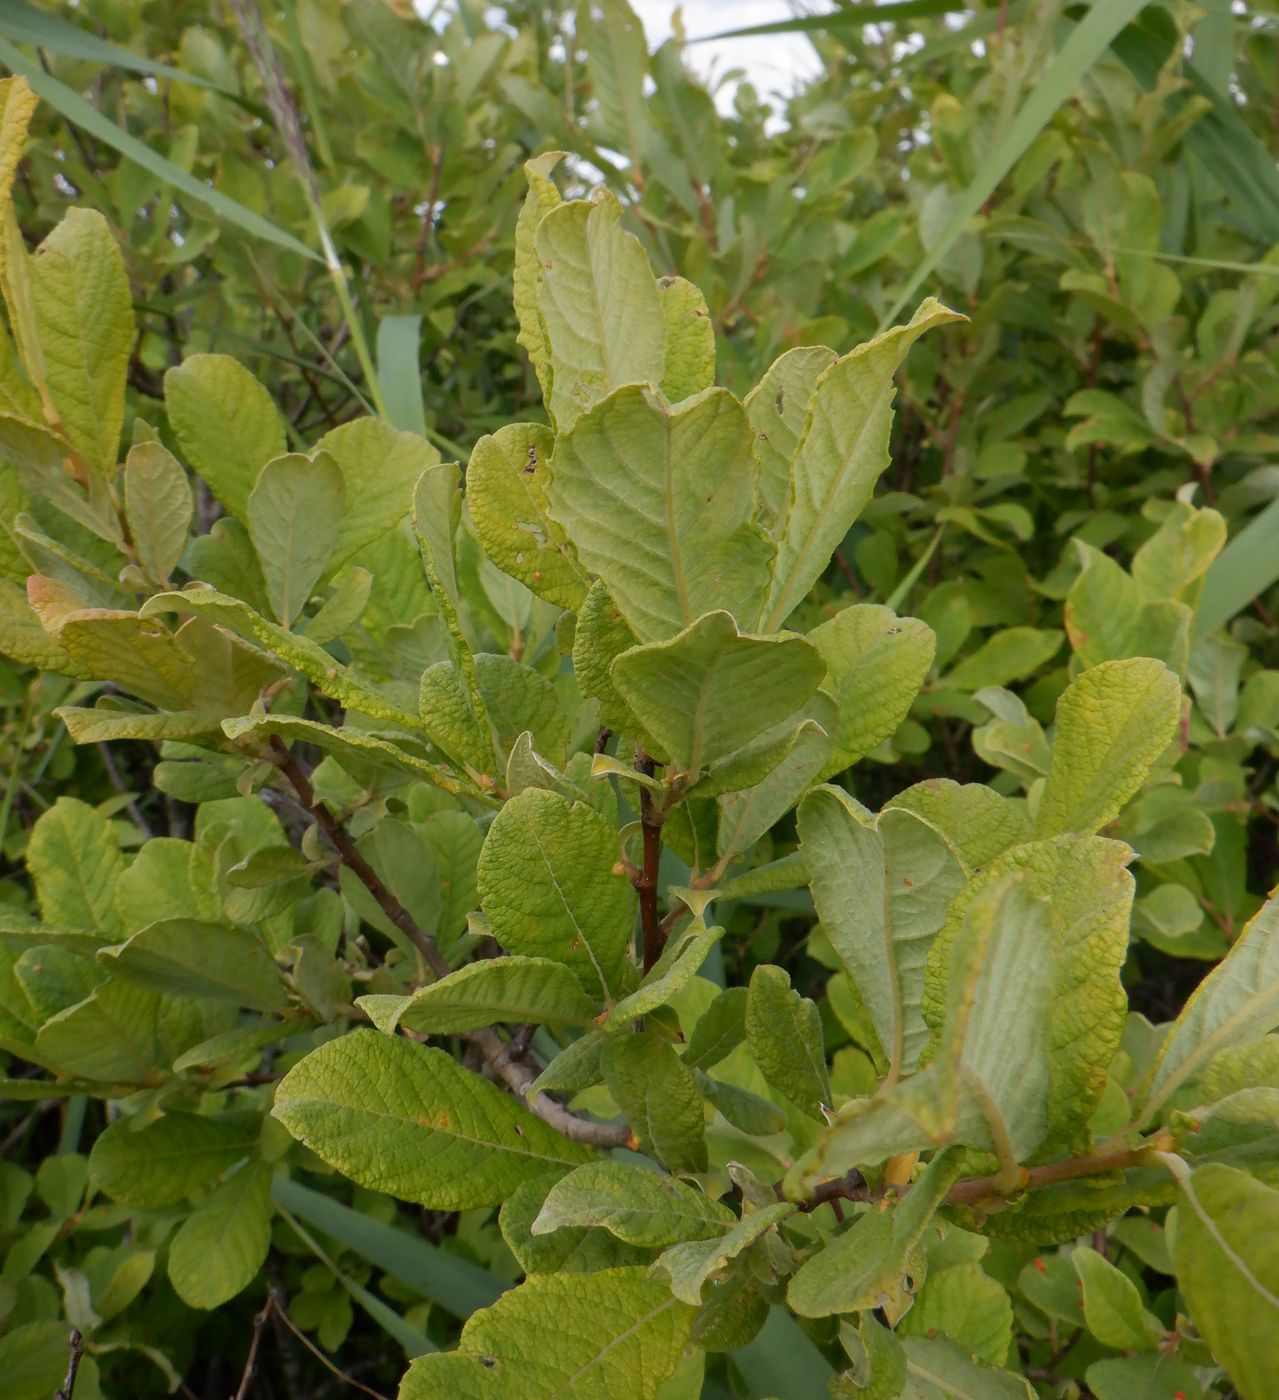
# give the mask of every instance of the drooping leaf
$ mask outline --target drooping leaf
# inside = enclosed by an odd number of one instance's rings
[[[497,941],[514,953],[553,958],[566,964],[592,994],[608,1000],[620,982],[627,963],[636,910],[635,892],[618,866],[617,831],[586,803],[570,803],[554,792],[530,788],[505,804],[487,833],[477,869],[480,900]]]
[[[943,1336],[933,1337],[914,1336],[904,1340],[908,1375],[901,1400],[1034,1400],[1035,1393],[1027,1380],[1006,1370],[988,1365],[976,1359],[965,1348]]]
[[[179,1227],[169,1246],[168,1274],[175,1291],[188,1306],[203,1309],[217,1308],[250,1285],[263,1265],[269,1245],[272,1210],[270,1193],[271,1167],[256,1159],[244,1165],[210,1195]]]
[[[646,1247],[658,1247],[688,1240],[718,1237],[736,1222],[730,1210],[674,1177],[619,1162],[602,1161],[576,1168],[552,1187],[531,1229],[536,1237],[567,1227],[600,1226],[628,1244]]]
[[[601,1064],[610,1093],[646,1150],[671,1170],[704,1171],[706,1164],[705,1122],[702,1096],[692,1072],[684,1066],[670,1043],[649,1031],[640,1034],[615,1036],[605,1043]]]
[[[26,852],[27,865],[35,884],[42,917],[50,926],[93,933],[105,939],[123,933],[115,903],[116,886],[124,870],[124,862],[115,833],[106,819],[80,800],[63,796],[35,823]]]
[[[819,1013],[814,1002],[793,990],[784,969],[762,963],[752,974],[745,1016],[746,1035],[752,1058],[766,1079],[805,1113],[820,1120],[832,1097],[826,1066]]]
[[[775,1202],[747,1214],[729,1231],[710,1241],[691,1241],[674,1245],[664,1251],[654,1267],[663,1271],[670,1277],[672,1294],[688,1304],[701,1304],[704,1287],[709,1279],[769,1233],[774,1227],[794,1213],[795,1207],[788,1202]]]
[[[254,1151],[261,1134],[257,1124],[249,1120],[227,1121],[186,1112],[170,1112],[140,1126],[133,1119],[122,1118],[109,1125],[94,1143],[89,1159],[92,1182],[115,1200],[138,1209],[156,1209],[177,1203]]]
[[[1047,837],[1070,831],[1088,834],[1106,825],[1137,790],[1155,762],[1171,741],[1180,716],[1180,688],[1175,677],[1162,663],[1148,658],[1135,658],[1096,665],[1076,679],[1058,701],[1053,739],[1052,763],[1040,800],[1036,821],[1037,835]]]
[[[597,1004],[585,995],[577,978],[562,963],[543,958],[499,957],[472,963],[406,997],[382,995],[364,996],[356,1000],[383,1032],[392,1035],[397,1027],[424,1034],[445,1035],[502,1022],[537,1024],[556,1023],[587,1025],[596,1014]]]
[[[283,1011],[288,1004],[277,968],[258,937],[247,930],[182,918],[154,922],[131,935],[126,942],[101,950],[98,960],[116,976],[166,994],[219,999],[265,1011]]]
[[[1162,1334],[1162,1328],[1157,1319],[1147,1311],[1136,1286],[1130,1278],[1095,1249],[1081,1248],[1075,1250],[1071,1258],[1082,1287],[1084,1316],[1089,1332],[1105,1345],[1124,1352],[1152,1349]]]
[[[138,443],[130,449],[123,470],[124,504],[131,537],[140,563],[150,578],[163,585],[175,568],[186,544],[194,509],[191,488],[180,465],[162,444],[155,442]]]
[[[591,1400],[656,1400],[660,1383],[674,1371],[687,1342],[695,1310],[673,1298],[665,1283],[650,1278],[644,1268],[632,1267],[581,1274],[541,1274],[532,1277],[466,1322],[457,1351],[415,1359],[401,1385],[398,1400]],[[554,1334],[555,1346],[546,1346],[547,1334]]]
[[[364,1030],[327,1043],[295,1065],[276,1087],[273,1115],[323,1160],[364,1186],[439,1209],[452,1210],[499,1203],[529,1171],[561,1165],[573,1166],[589,1158],[590,1152],[566,1139],[489,1082],[459,1066],[446,1052]]]
[[[618,657],[611,670],[618,691],[677,771],[692,775],[725,758],[798,711],[824,678],[825,666],[815,649],[798,637],[774,638],[742,636],[728,612],[716,611],[704,615],[671,640],[634,648]]]
[[[258,380],[229,355],[197,353],[165,374],[165,409],[183,454],[227,510],[241,521],[245,519],[249,496],[264,465],[286,451],[284,430],[276,406]]]

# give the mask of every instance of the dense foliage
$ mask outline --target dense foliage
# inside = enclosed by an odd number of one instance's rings
[[[379,0],[233,1],[219,30],[202,4],[94,5],[96,34],[23,4],[0,22],[0,291],[0,649],[4,654],[0,1080],[0,1371],[15,1400],[52,1395],[80,1347],[73,1395],[321,1396],[360,1384],[410,1400],[451,1396],[931,1396],[1271,1397],[1279,1305],[1279,902],[1275,902],[1279,688],[1274,625],[1279,182],[1269,156],[1276,30],[1266,17],[1127,7],[1040,128],[1025,118],[1101,13],[993,4],[904,46],[893,24],[815,35],[826,71],[775,113],[747,86],[711,97],[672,41],[651,57],[625,0],[559,13],[458,4],[431,24]]]

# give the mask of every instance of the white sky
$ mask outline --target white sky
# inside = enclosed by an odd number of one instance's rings
[[[685,54],[690,64],[704,77],[721,76],[731,69],[741,69],[763,96],[789,93],[798,78],[813,75],[820,68],[812,46],[804,35],[774,35],[690,45]],[[671,16],[677,8],[682,10],[685,34],[691,39],[730,29],[792,18],[800,8],[786,0],[686,0],[678,7],[673,0],[630,0],[643,25],[652,48],[672,33]]]

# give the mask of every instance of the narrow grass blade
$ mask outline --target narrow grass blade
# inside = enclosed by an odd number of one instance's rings
[[[1261,511],[1227,546],[1209,569],[1195,623],[1195,637],[1204,636],[1227,622],[1279,579],[1279,498]]]
[[[887,24],[966,11],[972,6],[959,0],[889,0],[889,3],[866,3],[849,6],[829,14],[796,16],[788,19],[735,29],[691,40],[696,43],[717,39],[763,36],[784,33],[823,32],[862,28],[868,25]]]
[[[1145,0],[1106,0],[1093,6],[1075,27],[998,142],[984,157],[973,180],[956,203],[954,214],[881,321],[881,331],[891,325],[942,260],[967,225],[1119,33],[1140,10]]]
[[[277,1200],[277,1207],[285,1220],[312,1253],[328,1268],[335,1278],[382,1329],[397,1340],[410,1358],[438,1350],[434,1343],[387,1304],[371,1293],[342,1270],[320,1245]]]
[[[376,346],[378,377],[389,421],[398,429],[426,436],[426,425],[419,364],[420,329],[422,318],[420,314],[385,315],[379,323]]]
[[[67,120],[118,151],[188,198],[205,205],[221,218],[237,226],[254,237],[270,242],[313,261],[321,260],[316,252],[292,235],[251,210],[187,173],[118,126],[70,88],[48,74],[6,39],[0,38],[0,63],[11,72],[25,77],[34,91],[58,111]]]
[[[478,1266],[412,1236],[394,1226],[379,1222],[294,1181],[280,1177],[272,1185],[276,1204],[352,1250],[421,1294],[460,1320],[493,1303],[507,1285]]]
[[[23,0],[5,0],[0,9],[0,36],[14,43],[26,43],[71,58],[96,63],[146,75],[178,81],[220,92],[226,91],[208,80],[163,63],[154,61],[103,39],[56,15],[35,8]]]
[[[1184,62],[1181,69],[1191,93],[1206,99],[1213,105],[1185,134],[1184,142],[1228,196],[1254,236],[1268,244],[1279,241],[1279,170],[1265,147],[1244,120],[1232,101],[1194,63]],[[1145,88],[1153,89],[1159,80],[1164,64],[1180,38],[1170,16],[1152,7],[1133,24],[1116,36],[1113,46],[1118,57]],[[1220,63],[1210,48],[1208,57],[1215,70]]]

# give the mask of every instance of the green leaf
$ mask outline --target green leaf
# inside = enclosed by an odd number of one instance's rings
[[[753,450],[759,466],[759,494],[767,524],[771,530],[784,513],[791,485],[791,462],[795,448],[804,427],[809,404],[818,379],[839,359],[835,352],[825,347],[816,346],[791,349],[776,359],[756,386],[742,402],[754,437]]]
[[[910,1258],[958,1176],[961,1164],[959,1154],[942,1154],[932,1161],[917,1182],[891,1210],[872,1211],[856,1219],[848,1229],[827,1242],[804,1262],[790,1282],[786,1299],[793,1311],[804,1317],[822,1317],[877,1308],[902,1301]]]
[[[542,218],[561,202],[559,193],[549,176],[565,154],[561,151],[550,151],[524,163],[528,191],[517,220],[514,251],[513,302],[520,328],[516,342],[527,351],[541,386],[544,399],[549,402],[552,389],[550,354],[539,298],[543,266],[534,245],[534,236]]]
[[[1086,1127],[1105,1087],[1107,1071],[1120,1042],[1127,1005],[1119,974],[1126,958],[1134,882],[1125,867],[1132,854],[1124,844],[1097,837],[1061,837],[1014,846],[977,875],[953,903],[946,924],[933,943],[925,973],[924,1014],[930,1025],[941,1027],[949,982],[949,949],[972,901],[1010,874],[1026,872],[1031,896],[1047,905],[1050,929],[1052,995],[1047,1015],[1052,1084],[1048,1112],[1050,1141],[1071,1145],[1085,1141]]]
[[[810,1117],[823,1120],[823,1108],[833,1103],[825,1062],[820,1017],[815,1003],[792,989],[788,975],[782,968],[762,963],[752,974],[745,1017],[746,1035],[752,1059],[767,1081]]]
[[[996,1367],[1008,1357],[1013,1338],[1013,1309],[1007,1291],[977,1263],[966,1263],[930,1274],[910,1309],[902,1319],[897,1330],[904,1337],[928,1337],[940,1334],[968,1349],[979,1360]]]
[[[271,1214],[271,1167],[256,1159],[243,1166],[209,1196],[181,1225],[169,1245],[168,1274],[175,1291],[188,1306],[206,1310],[217,1308],[251,1285],[265,1261],[270,1241]]]
[[[93,1185],[121,1203],[139,1209],[157,1210],[185,1199],[192,1191],[221,1174],[254,1151],[261,1134],[257,1120],[228,1121],[185,1112],[170,1112],[143,1124],[136,1118],[118,1118],[95,1140],[89,1161]]]
[[[186,545],[194,510],[192,492],[185,473],[170,452],[159,442],[138,443],[129,450],[123,470],[124,505],[130,533],[139,562],[150,579],[163,584],[174,570]]]
[[[62,797],[34,823],[25,858],[35,886],[42,919],[50,926],[96,934],[105,939],[124,932],[115,907],[116,887],[125,867],[116,836],[107,820],[91,807],[74,798]]]
[[[1204,1400],[1204,1393],[1193,1367],[1180,1357],[1156,1352],[1146,1352],[1135,1356],[1102,1360],[1091,1364],[1083,1375],[1087,1385],[1096,1400],[1144,1400],[1147,1396],[1180,1395],[1185,1400]]]
[[[584,803],[570,803],[554,792],[529,788],[505,804],[488,830],[478,864],[478,886],[482,907],[499,942],[514,953],[553,958],[567,965],[590,993],[610,1001],[627,968],[636,910],[635,892],[618,866],[619,850],[616,828]]]
[[[507,574],[518,580],[540,597],[574,612],[579,609],[591,582],[578,562],[565,534],[549,515],[548,486],[549,465],[555,440],[550,430],[539,424],[512,424],[479,439],[472,452],[466,472],[467,500],[478,537],[488,557]]]
[[[756,622],[766,586],[771,548],[753,521],[754,464],[751,457],[749,428],[740,404],[724,389],[710,389],[672,409],[653,390],[636,385],[613,393],[576,421],[571,431],[557,439],[549,492],[551,512],[575,545],[581,564],[600,579],[641,644],[668,639],[708,612],[723,609],[748,629]]]
[[[307,603],[332,554],[340,526],[344,496],[343,476],[335,460],[324,451],[312,458],[296,453],[280,456],[265,464],[247,500],[247,528],[261,565],[271,606],[282,626],[291,627]]]
[[[949,905],[964,883],[963,872],[945,841],[931,825],[907,811],[889,809],[874,820],[839,788],[824,787],[806,796],[798,813],[801,847],[821,925],[862,996],[894,1077],[915,1070],[928,1035],[919,1007],[928,950],[946,918]]]
[[[737,1223],[731,1212],[696,1189],[668,1175],[620,1162],[602,1161],[577,1168],[551,1187],[531,1230],[536,1237],[567,1227],[600,1226],[626,1243],[647,1248],[666,1246],[680,1241],[715,1238]]]
[[[533,242],[542,269],[538,300],[552,372],[547,408],[560,434],[568,432],[581,415],[622,385],[659,384],[663,378],[666,333],[658,289],[640,241],[620,227],[622,209],[614,194],[602,189],[592,201],[576,200],[553,207],[538,224]]]
[[[1125,1352],[1150,1350],[1164,1333],[1159,1321],[1147,1311],[1137,1288],[1130,1278],[1094,1249],[1083,1247],[1075,1250],[1071,1257],[1082,1287],[1084,1315],[1088,1331],[1104,1345]]]
[[[1227,545],[1208,571],[1194,625],[1195,637],[1202,637],[1228,621],[1269,588],[1279,576],[1279,501],[1273,501],[1257,514]]]
[[[690,1068],[708,1070],[732,1052],[746,1038],[745,1017],[749,993],[746,987],[730,987],[722,990],[698,1019],[689,1036],[682,1059]]]
[[[286,453],[284,427],[271,397],[254,376],[229,355],[199,354],[188,357],[181,365],[166,372],[164,386],[166,413],[184,455],[220,502],[237,518],[244,521],[251,491],[266,463]]]
[[[616,659],[611,674],[619,693],[678,772],[696,776],[707,766],[724,759],[797,711],[816,690],[826,671],[818,651],[798,637],[773,638],[742,636],[728,612],[718,611],[706,614],[669,641],[633,648]]]
[[[912,343],[932,327],[963,319],[931,298],[922,304],[910,322],[863,344],[824,371],[816,383],[791,463],[790,490],[777,527],[777,555],[762,630],[774,631],[784,623],[824,571],[834,551],[871,497],[876,481],[887,466],[895,375]]]
[[[617,657],[637,644],[638,639],[598,579],[591,586],[579,610],[573,634],[573,664],[576,680],[583,695],[598,700],[600,723],[635,740],[643,739],[642,726],[618,693],[611,676],[611,668]]]
[[[721,927],[706,929],[700,916],[670,942],[638,988],[615,1004],[602,1026],[608,1035],[624,1030],[638,1018],[666,1005],[694,978],[726,931]]]
[[[1145,0],[1116,0],[1113,4],[1089,9],[1035,83],[1012,119],[996,128],[1000,136],[985,153],[947,221],[884,317],[885,322],[895,317],[933,273],[972,220],[1040,134],[1119,33],[1139,12]]]
[[[704,1285],[716,1274],[795,1212],[796,1207],[788,1202],[776,1202],[744,1216],[731,1230],[710,1241],[693,1241],[672,1246],[663,1252],[653,1266],[666,1272],[670,1279],[672,1293],[684,1302],[695,1305],[701,1304]]]
[[[912,812],[942,833],[969,874],[988,865],[1007,850],[1031,838],[1032,827],[1024,802],[1006,798],[982,784],[960,784],[948,779],[929,779],[904,790],[890,800],[887,806]]]
[[[391,314],[380,317],[377,333],[377,376],[391,425],[419,437],[425,437],[426,424],[419,356],[422,314]]]
[[[1172,1239],[1175,1274],[1196,1327],[1242,1396],[1258,1400],[1272,1393],[1274,1374],[1273,1338],[1279,1325],[1279,1192],[1238,1169],[1210,1163],[1192,1172],[1183,1169],[1177,1173],[1181,1192]]]
[[[73,207],[38,249],[31,263],[31,287],[46,383],[52,395],[62,430],[87,466],[105,475],[115,471],[124,411],[125,381],[135,338],[132,300],[121,252],[104,217],[95,211]]]
[[[1248,923],[1224,959],[1201,981],[1166,1034],[1144,1089],[1141,1122],[1149,1122],[1178,1089],[1202,1071],[1222,1050],[1250,1042],[1279,1026],[1279,899],[1270,899]]]
[[[503,1203],[499,1219],[500,1233],[526,1274],[582,1272],[648,1263],[648,1251],[624,1243],[604,1229],[595,1226],[567,1227],[545,1234],[533,1234],[533,1228],[549,1192],[560,1178],[560,1172],[550,1172],[528,1179]]]
[[[695,1311],[674,1298],[664,1283],[650,1278],[644,1268],[630,1267],[580,1274],[540,1274],[532,1277],[466,1322],[457,1351],[415,1359],[401,1385],[398,1400],[579,1400],[656,1400],[659,1384],[674,1371],[688,1341]]]
[[[715,381],[715,347],[714,328],[704,296],[695,285],[680,277],[664,277],[658,283],[666,334],[664,370],[660,388],[665,397],[674,404],[712,387]]]
[[[277,1086],[273,1115],[324,1161],[363,1186],[438,1209],[455,1210],[500,1203],[529,1171],[562,1164],[571,1166],[589,1158],[590,1152],[569,1141],[479,1076],[462,1068],[446,1052],[366,1031],[358,1031],[321,1046],[292,1068]]]
[[[8,1400],[45,1400],[61,1386],[68,1366],[68,1324],[58,1319],[26,1322],[15,1326],[0,1340],[0,1361]]]
[[[886,1160],[889,1156],[954,1143],[994,1152],[1009,1173],[1041,1143],[1049,1126],[1050,1057],[1048,1014],[1053,987],[1048,911],[1026,875],[1012,875],[968,901],[949,970],[945,1016],[935,1055],[928,1067],[895,1085],[890,1083],[870,1100],[852,1100],[834,1118],[817,1147],[793,1174],[797,1189],[826,1175]]]
[[[288,1005],[278,970],[259,937],[248,930],[180,918],[153,923],[134,934],[124,943],[100,950],[98,960],[114,975],[169,995],[212,998],[264,1011],[283,1011]]]
[[[367,417],[344,424],[324,435],[315,446],[314,459],[326,453],[340,468],[344,489],[341,496],[340,529],[324,574],[325,578],[405,521],[411,511],[416,483],[425,471],[440,464],[440,453],[418,433],[396,430],[378,418]],[[375,555],[374,572],[382,560]]]
[[[1035,1400],[1035,1393],[1027,1380],[979,1361],[959,1345],[943,1337],[910,1337],[904,1340],[908,1373],[906,1386],[900,1400]]]
[[[936,640],[930,628],[915,618],[897,617],[890,609],[872,604],[857,604],[845,608],[809,633],[807,639],[818,651],[827,665],[827,676],[820,689],[833,702],[837,719],[830,726],[831,754],[821,774],[824,780],[856,763],[894,733],[905,718],[932,664]]]
[[[1181,714],[1181,690],[1176,678],[1163,664],[1147,657],[1101,663],[1080,675],[1058,700],[1052,747],[1052,763],[1040,798],[1035,832],[1043,838],[1070,831],[1090,834],[1109,823],[1144,781],[1151,768],[1173,739]]]
[[[583,993],[580,983],[564,965],[544,958],[500,957],[473,963],[407,996],[372,995],[356,999],[382,1032],[392,1035],[398,1027],[424,1034],[443,1035],[488,1026],[496,1022],[590,1024],[598,1006]]]
[[[601,1063],[609,1091],[646,1151],[670,1169],[696,1171],[706,1169],[705,1116],[702,1096],[692,1072],[684,1066],[671,1044],[650,1031],[639,1034],[616,1036],[606,1042]]]
[[[1064,638],[1062,633],[1055,629],[1039,629],[1028,627],[1010,627],[994,634],[974,653],[966,657],[947,673],[945,683],[958,689],[975,690],[990,686],[1004,686],[1034,674],[1046,665],[1060,649]]]

